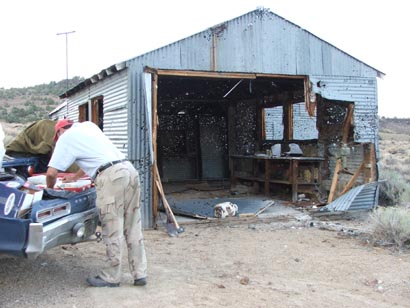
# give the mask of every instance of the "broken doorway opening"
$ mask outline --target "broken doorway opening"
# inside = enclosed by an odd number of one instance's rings
[[[271,196],[266,196],[260,183],[245,181],[239,184],[232,182],[232,155],[253,155],[265,152],[271,146],[262,132],[264,123],[263,111],[266,106],[281,105],[288,113],[289,105],[296,103],[305,105],[307,77],[303,76],[292,76],[186,71],[160,70],[147,69],[153,76],[153,93],[152,98],[154,155],[167,197],[175,203],[196,199],[235,198],[254,196],[255,200],[259,196],[265,199]],[[289,142],[293,138],[285,138],[285,144]],[[154,193],[154,204],[159,202]]]

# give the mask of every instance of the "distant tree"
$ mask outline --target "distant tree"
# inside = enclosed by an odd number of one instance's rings
[[[58,105],[60,100],[59,96],[67,91],[67,80],[62,80],[60,81],[54,81],[30,87],[5,89],[0,86],[0,105],[3,109],[0,109],[0,119],[12,123],[26,123],[49,117],[48,113],[54,109]],[[84,78],[76,76],[68,80],[68,87],[71,88],[84,81]]]
[[[50,106],[51,105],[57,105],[57,102],[53,100],[54,99],[48,97],[45,102],[46,104],[46,105]]]

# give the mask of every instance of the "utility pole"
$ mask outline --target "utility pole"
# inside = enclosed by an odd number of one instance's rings
[[[74,31],[69,31],[71,32],[67,32],[57,33],[57,35],[65,35],[66,41],[66,92],[68,89],[68,35],[76,32]],[[68,117],[68,103],[66,104],[67,110],[67,112],[66,117]]]

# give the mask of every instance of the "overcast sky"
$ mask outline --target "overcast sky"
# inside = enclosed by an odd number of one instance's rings
[[[379,115],[387,117],[401,117],[410,118],[410,106],[406,95],[401,92],[409,86],[405,74],[410,68],[409,62],[410,48],[407,43],[410,20],[407,15],[408,9],[404,0],[346,0],[342,1],[314,0],[160,0],[153,1],[135,0],[5,0],[1,2],[0,35],[2,41],[0,53],[0,88],[23,87],[64,80],[67,74],[66,65],[66,45],[68,52],[68,78],[78,76],[87,78],[112,65],[153,50],[254,10],[258,7],[263,7],[292,22],[332,44],[369,65],[386,74],[383,80],[378,79],[379,95]],[[57,33],[76,31],[67,35],[57,35]]]

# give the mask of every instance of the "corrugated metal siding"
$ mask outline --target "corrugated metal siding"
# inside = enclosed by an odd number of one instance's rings
[[[313,92],[317,93],[326,98],[332,100],[341,100],[350,102],[354,102],[354,140],[357,142],[367,142],[376,143],[378,132],[378,117],[377,94],[377,82],[376,78],[345,77],[337,76],[316,76],[310,76]]]
[[[269,140],[282,140],[283,138],[284,129],[283,120],[283,107],[281,106],[276,106],[278,107],[269,108],[265,108],[265,129],[266,139]]]
[[[64,116],[67,112],[67,104],[65,100],[64,101],[63,103],[62,103],[49,113],[49,118],[52,120],[56,120],[64,117]]]
[[[318,139],[318,131],[316,125],[317,118],[316,115],[316,109],[313,116],[310,116],[307,111],[304,103],[297,103],[293,105],[293,139],[297,140],[301,140]]]
[[[126,70],[124,70],[105,79],[98,83],[92,84],[82,91],[68,98],[69,109],[68,110],[68,118],[77,121],[79,117],[79,106],[86,103],[92,99],[99,96],[103,96],[104,110],[104,132],[123,153],[127,155],[128,138],[127,135],[127,125],[128,121],[127,112],[127,88],[128,76]],[[65,114],[65,110],[60,110],[58,115]]]
[[[215,71],[238,72],[248,72],[274,74],[307,75],[329,75],[367,77],[378,77],[378,71],[310,33],[273,13],[257,10],[221,24],[130,60],[136,64],[136,68],[145,65],[165,69],[212,70],[211,50],[215,47],[216,55]],[[216,37],[216,42],[214,47],[212,37],[214,33]]]
[[[345,194],[321,209],[321,211],[347,211],[364,210],[368,210],[372,209],[378,205],[379,183],[378,181],[366,184],[354,188],[349,191]]]
[[[134,152],[130,150],[128,146],[129,130],[129,125],[131,117],[138,125],[145,125],[145,122],[140,124],[139,118],[140,112],[135,116],[135,104],[129,103],[129,93],[132,83],[127,79],[129,78],[127,70],[124,70],[112,75],[101,81],[90,85],[74,94],[68,98],[69,107],[68,118],[77,120],[79,116],[78,107],[93,98],[102,95],[104,98],[104,132],[110,139],[134,164],[140,173],[142,186],[141,193],[141,205],[144,224],[144,227],[148,227],[148,223],[152,214],[150,197],[147,197],[147,191],[148,185],[144,185],[151,182],[147,178],[147,169],[143,166],[138,158],[135,158]],[[129,147],[131,148],[140,147],[146,143],[145,139],[138,135],[135,142],[131,142],[134,146]],[[53,117],[63,118],[66,114],[66,109],[64,108],[51,116]],[[136,129],[137,132],[143,129]]]
[[[114,110],[109,112],[104,112],[104,122],[103,126],[104,132],[107,135],[117,148],[119,148],[122,152],[128,156],[128,146],[127,123],[127,116],[126,112],[126,107],[124,106],[119,109]]]
[[[78,106],[87,102],[94,97],[100,96],[104,96],[104,132],[110,139],[127,157],[134,165],[140,173],[141,187],[141,210],[143,225],[144,229],[152,227],[151,177],[149,160],[149,144],[147,136],[146,109],[143,103],[136,103],[138,96],[138,102],[144,102],[143,89],[142,91],[141,82],[140,74],[133,74],[127,70],[122,70],[97,83],[91,85],[69,97],[69,111],[68,118],[78,120]],[[52,115],[62,118],[66,115],[66,109],[57,111],[59,113]],[[129,99],[131,95],[135,98],[133,100]],[[141,66],[139,72],[142,72],[143,68]]]
[[[49,118],[53,120],[62,119],[67,115],[67,108],[65,104],[63,107],[64,108],[59,108],[54,110],[53,112],[49,114]]]
[[[151,166],[150,149],[151,147],[149,135],[151,133],[148,128],[145,92],[144,87],[143,66],[135,67],[132,63],[129,70],[129,96],[133,99],[129,102],[128,123],[128,129],[129,133],[128,138],[129,142],[128,154],[128,158],[133,161],[140,174],[141,186],[141,213],[144,228],[153,228],[152,193],[152,181]]]

